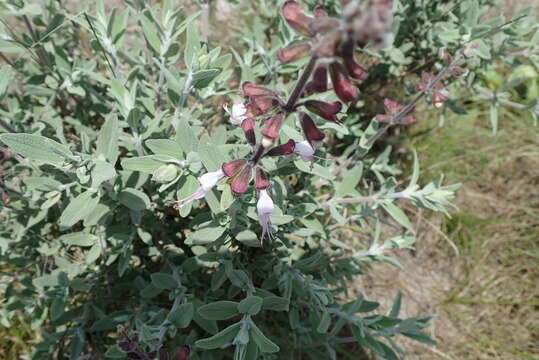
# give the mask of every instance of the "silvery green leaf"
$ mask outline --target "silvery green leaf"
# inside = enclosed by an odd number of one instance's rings
[[[177,161],[176,159],[167,155],[149,155],[143,156],[130,158],[126,158],[122,160],[122,167],[127,170],[138,171],[145,173],[152,174],[160,167],[164,164],[169,162],[173,163]]]
[[[117,175],[114,166],[107,162],[102,160],[93,160],[93,166],[91,170],[91,181],[92,179],[91,188],[96,189],[104,182],[114,178]]]
[[[260,351],[263,353],[273,353],[277,352],[281,349],[263,334],[261,330],[253,323],[251,323],[250,335],[254,340],[258,346]]]
[[[255,233],[249,230],[245,230],[243,231],[242,231],[236,235],[236,240],[247,246],[254,247],[260,247],[260,241],[259,236]]]
[[[95,243],[86,254],[86,258],[85,260],[87,264],[91,264],[97,260],[100,257],[101,253],[101,247],[99,243]]]
[[[225,232],[226,228],[215,224],[198,230],[194,232],[186,239],[185,243],[189,245],[203,245],[212,243],[216,240]]]
[[[194,345],[199,348],[209,350],[218,348],[227,343],[231,342],[235,337],[239,331],[241,323],[236,323],[229,326],[223,330],[211,337],[203,339],[197,340]]]
[[[124,205],[130,209],[134,211],[141,211],[150,208],[150,200],[148,196],[143,192],[139,190],[132,188],[128,188],[121,191],[118,195],[118,200]]]
[[[381,206],[386,210],[390,216],[397,221],[397,222],[408,230],[413,232],[414,231],[413,226],[406,215],[403,211],[403,210],[396,206],[396,205],[389,201],[383,201],[382,203],[381,201]]]
[[[210,320],[226,320],[231,318],[239,314],[238,307],[238,303],[233,301],[216,301],[200,307],[197,312],[204,318]]]
[[[67,245],[87,247],[92,246],[96,243],[98,239],[96,235],[84,232],[77,232],[73,233],[66,234],[61,236],[60,239],[63,243]]]
[[[264,310],[283,311],[288,311],[290,302],[287,298],[276,296],[269,296],[263,298],[263,303],[262,307]]]
[[[356,186],[361,179],[363,171],[363,165],[364,164],[360,163],[355,165],[352,169],[348,170],[346,169],[342,171],[342,181],[338,183],[334,183],[335,185],[335,198],[341,198],[345,196],[349,196],[355,189]]]
[[[193,318],[194,314],[194,305],[191,303],[187,303],[179,305],[177,309],[168,314],[167,319],[178,328],[184,328],[188,327]]]
[[[325,311],[323,313],[317,328],[317,332],[322,334],[327,333],[329,327],[331,323],[331,316],[329,312]]]
[[[177,287],[179,285],[172,275],[164,273],[152,273],[151,276],[152,284],[158,288],[161,289],[173,289]]]
[[[115,164],[118,156],[118,140],[119,128],[117,116],[113,115],[109,116],[101,128],[98,135],[97,140],[96,150],[97,154],[105,157],[111,164]]]
[[[60,226],[65,227],[70,227],[82,219],[93,211],[99,202],[99,194],[89,191],[87,191],[80,194],[71,201],[63,211],[60,217],[59,222]]]
[[[60,166],[64,163],[65,159],[72,159],[73,155],[67,147],[51,139],[39,135],[16,133],[0,134],[0,140],[20,155],[29,159],[57,166]]]
[[[238,306],[238,309],[240,313],[252,315],[256,315],[261,310],[263,302],[263,298],[256,296],[249,296],[241,301]]]
[[[180,160],[182,159],[182,150],[178,143],[172,140],[168,139],[147,139],[145,145],[155,154],[165,155]]]

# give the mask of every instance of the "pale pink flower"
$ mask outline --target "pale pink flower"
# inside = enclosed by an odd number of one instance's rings
[[[174,208],[178,209],[196,200],[202,199],[216,184],[217,182],[225,176],[224,172],[220,169],[213,172],[209,172],[199,177],[198,179],[200,186],[195,192],[186,198],[178,201]]]

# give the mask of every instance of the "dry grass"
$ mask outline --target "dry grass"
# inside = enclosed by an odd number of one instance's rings
[[[488,121],[485,113],[475,112],[466,117],[456,119],[448,127],[437,130],[412,144],[417,149],[428,177],[443,172],[448,174],[447,182],[462,182],[463,186],[458,193],[457,204],[460,210],[447,219],[414,209],[418,239],[415,252],[399,253],[394,255],[404,267],[404,271],[389,267],[385,264],[376,264],[357,286],[368,298],[383,302],[386,309],[391,306],[391,299],[399,289],[404,294],[403,315],[412,316],[431,314],[435,316],[428,331],[440,344],[435,348],[405,340],[406,359],[539,359],[539,221],[539,145],[537,128],[530,127],[532,119],[506,111],[502,120],[502,131],[494,137],[481,125]],[[418,125],[418,131],[433,125],[433,121]]]

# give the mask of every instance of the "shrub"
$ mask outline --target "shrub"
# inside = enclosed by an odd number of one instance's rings
[[[389,314],[377,313],[378,304],[348,287],[372,260],[400,266],[390,255],[393,250],[413,248],[415,231],[399,201],[446,214],[458,185],[443,185],[443,179],[421,186],[417,154],[409,181],[396,180],[401,171],[392,163],[391,146],[376,146],[388,131],[421,118],[412,112],[422,99],[441,112],[462,111],[450,94],[472,90],[489,97],[493,129],[497,128],[496,106],[521,106],[537,115],[537,103],[517,104],[499,95],[519,85],[517,80],[495,89],[476,87],[500,45],[512,51],[536,51],[539,41],[539,31],[530,16],[505,25],[503,21],[478,22],[487,6],[473,0],[457,5],[439,2],[377,0],[328,2],[327,11],[291,1],[253,6],[266,6],[264,16],[245,10],[253,20],[236,45],[226,50],[199,35],[197,15],[165,1],[160,7],[128,0],[122,9],[106,10],[102,1],[90,12],[71,13],[52,0],[43,6],[10,2],[3,7],[12,16],[5,22],[0,47],[5,62],[0,80],[3,171],[0,240],[4,300],[0,319],[6,328],[20,315],[40,335],[33,347],[32,358],[228,359],[285,358],[337,358],[336,345],[354,342],[386,359],[396,359],[401,352],[395,340],[397,334],[430,344],[434,343],[424,331],[430,317],[401,318],[399,293]],[[523,54],[513,54],[505,59],[515,61]]]

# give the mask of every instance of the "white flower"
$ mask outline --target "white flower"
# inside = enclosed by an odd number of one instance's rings
[[[274,210],[274,204],[266,189],[262,189],[259,194],[259,198],[257,204],[257,212],[259,216],[259,222],[262,227],[261,244],[263,241],[266,234],[271,243],[272,237],[270,216]]]
[[[294,153],[295,153],[301,157],[304,161],[313,163],[314,159],[314,150],[311,146],[308,141],[304,140],[306,141],[299,142],[295,144],[295,146]]]
[[[240,102],[235,102],[232,106],[230,110],[227,106],[224,106],[225,111],[230,115],[230,122],[235,125],[241,125],[242,122],[248,117],[244,114],[246,114],[247,110],[244,104]]]
[[[198,179],[200,186],[195,192],[186,198],[179,201],[174,207],[178,209],[187,204],[195,200],[198,200],[202,198],[215,186],[217,182],[225,176],[221,168],[219,170],[212,172],[207,173],[199,177]]]

